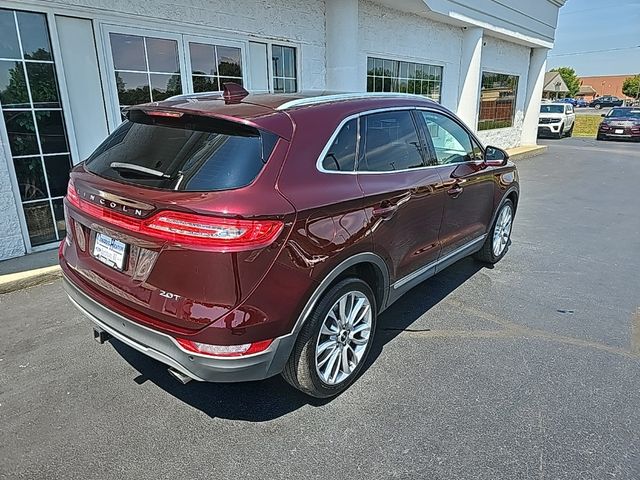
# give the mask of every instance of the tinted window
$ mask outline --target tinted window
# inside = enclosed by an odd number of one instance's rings
[[[103,142],[87,161],[86,166],[89,171],[119,181],[163,189],[190,191],[209,191],[239,188],[252,182],[261,170],[275,144],[277,136],[235,123],[210,118],[187,115],[178,118],[154,117],[133,109],[129,114],[129,120],[124,123]]]
[[[448,117],[435,112],[421,111],[423,116],[435,150],[437,159],[439,165],[443,165],[468,161],[477,158],[479,147],[474,150],[470,137],[466,130],[456,122]]]
[[[323,166],[325,170],[342,171],[353,171],[355,163],[357,136],[357,120],[353,119],[346,123],[341,129],[323,160]]]
[[[374,114],[363,117],[365,135],[364,156],[358,169],[362,171],[389,171],[409,169],[424,166],[421,151],[421,147],[410,111],[399,111]]]
[[[540,113],[563,113],[563,108],[565,108],[561,105],[547,104],[542,104],[540,107]]]

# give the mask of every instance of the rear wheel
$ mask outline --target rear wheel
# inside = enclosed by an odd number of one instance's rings
[[[335,396],[347,388],[358,376],[370,350],[376,326],[376,317],[377,311],[373,292],[367,283],[357,278],[348,278],[341,281],[327,291],[311,313],[299,334],[292,353],[282,373],[285,380],[294,387],[311,396],[321,398]]]
[[[600,109],[602,108],[601,104],[595,104],[594,107],[596,109]]]
[[[497,215],[492,228],[486,238],[481,250],[475,254],[475,258],[480,261],[485,263],[494,264],[503,258],[508,249],[514,213],[514,206],[512,200],[506,200],[500,208]]]

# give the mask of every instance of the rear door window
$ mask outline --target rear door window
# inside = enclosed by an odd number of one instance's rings
[[[239,188],[250,184],[258,175],[272,152],[278,137],[273,134],[237,123],[213,118],[186,114],[175,117],[149,115],[140,110],[130,110],[127,120],[102,143],[86,162],[86,168],[93,173],[117,181],[155,188],[184,191],[212,191]]]
[[[355,163],[357,139],[357,119],[352,119],[345,124],[340,130],[334,141],[328,151],[323,160],[323,169],[331,171],[353,171],[355,167]]]
[[[395,171],[416,168],[424,166],[422,154],[422,148],[410,110],[394,111],[366,115],[363,119],[365,132],[364,149],[364,155],[359,161],[358,170],[378,172],[383,171]]]

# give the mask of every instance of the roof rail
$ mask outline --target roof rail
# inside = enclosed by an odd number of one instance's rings
[[[185,100],[193,99],[196,100],[200,98],[222,98],[224,92],[220,91],[207,91],[203,92],[191,93],[175,95],[170,97],[166,99],[166,101]]]
[[[399,98],[418,98],[422,100],[427,100],[427,97],[420,95],[395,92],[360,92],[358,93],[348,93],[324,95],[302,98],[289,101],[282,104],[275,109],[278,110],[286,110],[297,107],[341,101],[353,99],[364,99],[374,97]]]

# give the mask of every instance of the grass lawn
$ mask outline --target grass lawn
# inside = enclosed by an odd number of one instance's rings
[[[602,117],[599,115],[577,115],[575,120],[575,124],[573,134],[574,136],[585,137],[595,137],[597,133],[598,127],[602,120]]]

